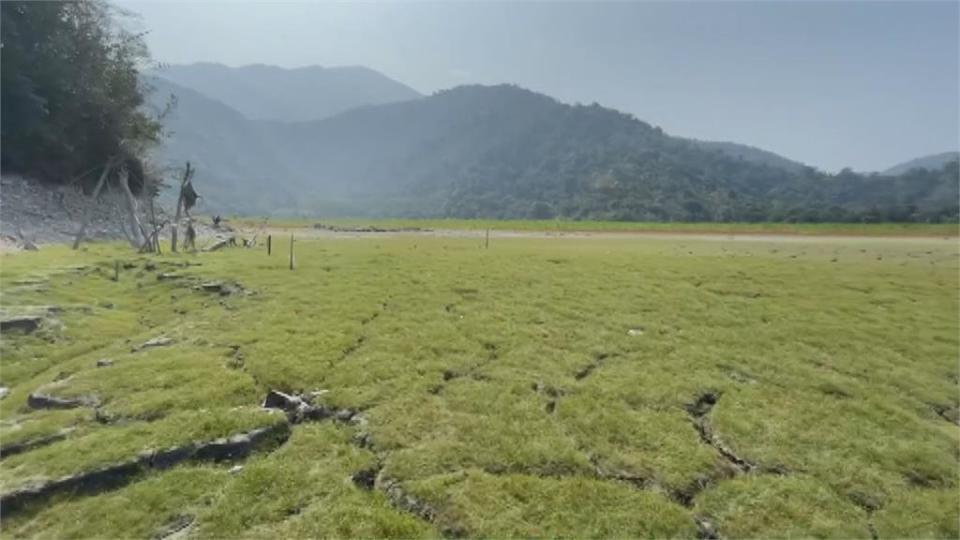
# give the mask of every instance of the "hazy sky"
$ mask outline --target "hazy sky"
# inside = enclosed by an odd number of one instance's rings
[[[801,2],[567,3],[437,3],[153,2],[121,1],[122,6],[142,15],[138,25],[150,32],[147,39],[156,60],[171,63],[213,61],[231,65],[261,63],[292,67],[307,65],[365,65],[427,93],[465,83],[515,83],[569,102],[597,103],[629,112],[676,135],[748,143],[830,171],[849,166],[857,170],[877,170],[919,155],[957,149],[960,144],[958,3]]]

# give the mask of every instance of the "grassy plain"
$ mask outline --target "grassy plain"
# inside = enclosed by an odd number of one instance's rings
[[[958,397],[958,246],[954,239],[705,240],[694,238],[495,238],[486,250],[478,238],[403,236],[310,239],[296,243],[296,270],[289,271],[285,243],[269,257],[262,249],[231,249],[213,253],[137,256],[116,245],[93,245],[77,253],[60,247],[1,257],[2,307],[8,314],[57,306],[50,321],[30,335],[7,331],[0,342],[0,383],[12,390],[0,403],[0,442],[5,446],[60,433],[66,438],[0,460],[0,494],[184,442],[204,441],[278,422],[277,416],[256,408],[269,388],[298,393],[322,389],[324,404],[359,411],[354,421],[297,423],[287,443],[232,463],[191,462],[141,475],[125,486],[91,495],[61,494],[2,517],[5,537],[150,537],[184,522],[191,537],[693,537],[714,534],[724,537],[957,538],[960,515]],[[30,392],[95,399],[97,407],[35,411],[26,405]],[[221,296],[192,288],[205,279],[238,283],[247,292]],[[167,346],[139,347],[157,336],[171,338]],[[374,486],[351,478],[368,471]],[[114,282],[115,260],[125,264]]]

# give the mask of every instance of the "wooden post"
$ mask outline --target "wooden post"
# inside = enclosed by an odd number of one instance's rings
[[[268,256],[271,255],[272,249],[272,236],[268,234],[267,241],[267,248]]]
[[[488,228],[486,229],[485,244],[485,249],[488,248],[489,248],[489,239],[490,229]]]
[[[177,252],[178,229],[181,216],[181,210],[183,203],[184,195],[183,191],[186,184],[194,174],[189,161],[186,164],[186,168],[182,179],[176,207],[176,212],[171,232],[171,252]]]
[[[290,239],[289,268],[291,271],[294,270],[294,236],[295,235],[291,234]]]
[[[119,281],[120,269],[120,262],[117,260],[115,260],[114,271],[114,278],[113,280],[117,282]]]
[[[110,158],[105,165],[94,191],[92,198],[91,206],[96,203],[96,199],[98,198],[101,191],[104,186],[105,182],[111,171],[113,166],[113,158]],[[77,250],[83,239],[91,216],[90,207],[88,206],[85,212],[81,226],[75,238],[72,249]]]

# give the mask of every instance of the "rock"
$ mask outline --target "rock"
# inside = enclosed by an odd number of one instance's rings
[[[37,315],[17,315],[6,317],[0,320],[0,331],[21,331],[24,333],[31,333],[40,327],[44,317]]]
[[[720,538],[713,524],[708,519],[701,517],[694,517],[698,530],[697,538],[709,540]]]
[[[633,328],[628,330],[627,334],[630,336],[639,336],[643,335],[645,331],[643,327],[639,327],[637,328]]]
[[[164,336],[160,336],[149,340],[140,345],[138,349],[144,349],[154,347],[167,346],[172,344],[173,340],[171,338]]]
[[[211,252],[216,251],[228,246],[233,247],[237,246],[237,242],[235,237],[231,236],[226,238],[218,237],[214,243],[207,247],[202,250],[205,252]]]
[[[99,359],[96,363],[96,367],[100,368],[101,367],[108,367],[113,365],[113,361],[109,359]]]
[[[188,533],[194,522],[195,518],[189,515],[177,515],[172,521],[160,529],[152,536],[152,540],[173,540],[185,537]]]
[[[288,420],[292,423],[298,423],[304,421],[318,421],[330,418],[340,422],[349,423],[358,412],[350,409],[340,409],[332,408],[321,405],[312,405],[311,401],[300,396],[288,394],[275,390],[270,390],[264,400],[262,406],[263,408],[281,410],[287,413]],[[315,392],[311,394],[318,396],[323,394]]]
[[[236,465],[232,467],[228,470],[229,475],[230,474],[237,474],[242,471],[244,467],[241,465]]]
[[[93,397],[64,398],[38,393],[32,393],[28,396],[27,403],[28,406],[34,409],[65,409],[76,408],[95,405],[98,401]]]
[[[10,390],[8,387],[0,387],[0,399],[4,398],[9,394]]]
[[[164,281],[180,279],[184,277],[183,275],[172,272],[165,272],[157,274],[157,281]]]
[[[262,403],[262,408],[277,409],[282,410],[289,413],[297,411],[307,404],[298,396],[288,394],[275,390],[270,390]]]
[[[354,484],[361,488],[370,491],[375,486],[376,478],[379,472],[378,468],[367,468],[353,474],[351,478]]]
[[[216,293],[222,296],[227,296],[241,291],[242,289],[235,285],[223,282],[215,281],[201,283],[193,288],[196,290],[204,292]]]

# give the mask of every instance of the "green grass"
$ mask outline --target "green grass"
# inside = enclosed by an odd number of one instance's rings
[[[702,233],[715,234],[773,234],[876,236],[930,236],[953,237],[960,235],[960,227],[955,223],[934,224],[922,223],[716,223],[709,222],[693,223],[637,222],[605,221],[449,219],[321,218],[312,219],[294,218],[269,218],[235,217],[228,219],[229,223],[255,228],[266,224],[272,227],[293,229],[309,227],[319,223],[344,227],[362,227],[373,226],[385,229],[408,228],[422,228],[440,230],[461,230],[480,231],[488,229],[497,231],[588,232],[634,232],[690,234]]]
[[[52,322],[31,335],[7,333],[0,340],[0,383],[12,390],[0,403],[0,440],[6,445],[69,430],[67,439],[0,460],[1,491],[131,458],[144,451],[223,436],[280,420],[255,408],[269,388],[300,392],[325,389],[324,404],[361,410],[361,423],[300,423],[284,446],[252,455],[234,475],[227,464],[192,463],[149,473],[122,488],[84,497],[65,494],[4,518],[4,532],[13,537],[145,537],[188,515],[192,537],[430,537],[456,533],[476,537],[695,537],[698,520],[711,522],[723,537],[869,537],[872,526],[881,537],[956,538],[960,516],[960,428],[946,419],[958,409],[958,248],[955,241],[932,238],[891,240],[820,238],[797,242],[704,240],[693,237],[644,238],[625,236],[493,239],[485,250],[479,238],[410,236],[317,239],[298,241],[293,273],[285,256],[240,248],[206,254],[138,256],[121,246],[95,244],[78,253],[59,247],[0,257],[1,307],[12,314],[32,306],[61,306]],[[703,419],[722,446],[756,467],[744,473],[702,438],[687,407],[707,391],[718,397]],[[98,422],[91,408],[39,412],[26,407],[27,395],[37,391],[62,397],[89,396],[98,402]],[[208,279],[236,280],[247,293],[220,297],[191,287]],[[430,521],[387,495],[386,480],[433,514]],[[368,491],[350,481],[355,472],[378,468],[380,485]],[[160,335],[173,339],[171,345],[140,350],[139,345]],[[173,270],[185,278],[161,282],[156,274]],[[117,282],[112,279],[115,260],[127,263]]]

